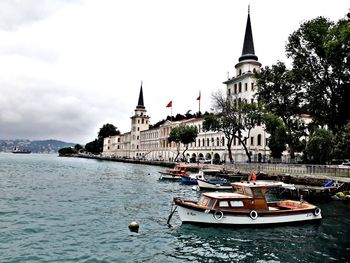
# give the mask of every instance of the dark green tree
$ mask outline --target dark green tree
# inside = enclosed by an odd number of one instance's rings
[[[98,154],[102,152],[103,150],[103,142],[104,138],[111,136],[120,135],[120,131],[112,124],[107,123],[102,126],[99,131],[96,139],[86,144],[85,147],[86,151],[96,154]]]
[[[266,131],[270,134],[270,136],[268,140],[268,146],[271,152],[271,156],[274,158],[280,159],[284,150],[286,150],[287,138],[287,134],[286,129],[281,119],[278,117],[270,113],[271,114],[266,114],[263,118],[263,119],[265,126]]]
[[[334,137],[333,143],[334,147],[334,158],[339,159],[350,159],[350,122],[348,122]]]
[[[250,136],[251,130],[261,122],[262,116],[262,109],[258,107],[258,105],[254,103],[250,104],[244,102],[240,103],[232,97],[225,97],[220,90],[212,95],[212,98],[214,113],[204,117],[203,128],[206,131],[215,131],[222,132],[227,140],[227,145],[230,161],[233,162],[232,151],[232,142],[235,137],[243,147],[249,162],[251,162],[251,157],[247,145],[247,141]]]
[[[77,143],[74,147],[74,149],[77,153],[78,152],[84,149],[84,147],[82,145],[78,144]]]
[[[313,163],[320,164],[324,164],[328,162],[330,160],[332,148],[332,135],[330,131],[325,129],[319,129],[315,131],[315,133],[311,135],[308,142],[307,141],[306,150],[307,156],[309,161]]]
[[[335,23],[323,17],[319,17],[301,24],[300,28],[290,35],[286,47],[287,56],[293,60],[293,71],[300,79],[308,109],[314,121],[321,126],[326,125],[334,134],[350,120],[350,112],[349,108],[350,100],[350,21],[344,18]]]
[[[62,148],[58,150],[59,156],[69,156],[77,153],[77,152],[74,148],[70,147],[65,147],[63,148]]]
[[[258,87],[257,97],[259,102],[263,103],[266,110],[281,119],[286,131],[286,142],[288,145],[289,151],[292,159],[294,159],[296,149],[300,143],[300,139],[305,133],[306,128],[301,117],[306,110],[304,106],[304,94],[301,84],[300,76],[295,71],[287,69],[284,63],[278,61],[277,64],[267,67],[261,69],[261,71],[255,74],[256,79],[256,83]],[[283,132],[279,129],[279,133]]]

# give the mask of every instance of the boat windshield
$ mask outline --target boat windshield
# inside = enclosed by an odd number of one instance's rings
[[[203,206],[207,206],[209,202],[209,198],[208,198],[205,196],[201,196],[201,197],[198,202],[198,205]]]

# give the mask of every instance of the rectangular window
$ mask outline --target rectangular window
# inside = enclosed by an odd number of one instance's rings
[[[251,91],[254,91],[254,83],[252,81],[251,86]]]
[[[231,208],[232,207],[244,207],[244,203],[241,201],[230,201]]]
[[[228,201],[220,201],[219,204],[220,207],[228,207],[229,206]]]
[[[248,83],[245,83],[245,91],[249,90],[248,89]]]
[[[251,137],[250,140],[250,145],[254,145],[254,137]]]

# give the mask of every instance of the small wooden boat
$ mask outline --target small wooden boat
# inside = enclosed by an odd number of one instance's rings
[[[234,188],[235,192],[211,192],[203,193],[198,201],[186,200],[181,198],[175,197],[173,201],[176,206],[173,212],[177,209],[180,218],[183,223],[232,226],[241,225],[263,225],[280,224],[300,222],[318,220],[322,219],[320,208],[305,201],[298,201],[288,200],[271,202],[267,202],[265,195],[268,189],[266,185],[260,184],[235,182],[231,184]]]
[[[181,181],[182,176],[186,176],[187,175],[186,168],[185,166],[181,166],[181,164],[177,164],[173,169],[167,169],[159,172],[161,175],[159,179],[160,180],[168,180]]]

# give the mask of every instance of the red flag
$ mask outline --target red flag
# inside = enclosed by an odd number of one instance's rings
[[[167,105],[166,107],[169,108],[167,107],[172,107],[172,101],[170,101]]]
[[[201,98],[201,93],[199,91],[199,95],[196,100],[200,100]]]

